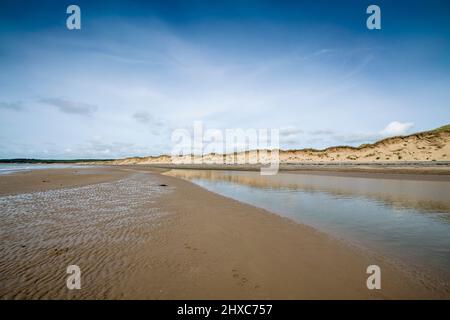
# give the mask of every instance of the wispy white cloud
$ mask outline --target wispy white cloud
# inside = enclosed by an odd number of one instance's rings
[[[380,131],[380,134],[387,137],[391,136],[395,136],[404,135],[414,126],[414,123],[408,122],[404,122],[394,121],[390,123],[384,128],[384,129]]]
[[[388,124],[381,130],[377,132],[359,132],[341,133],[329,130],[317,130],[309,132],[312,136],[320,136],[308,141],[318,142],[320,138],[326,140],[333,141],[337,144],[352,144],[350,145],[365,143],[370,143],[385,138],[395,136],[403,135],[407,134],[414,125],[414,124],[410,122],[405,122],[393,121]]]

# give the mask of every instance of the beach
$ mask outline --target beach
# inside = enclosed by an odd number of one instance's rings
[[[40,170],[10,174],[0,177],[0,205],[3,221],[1,227],[0,294],[2,298],[25,299],[302,299],[446,299],[450,297],[449,289],[391,262],[384,257],[336,239],[315,229],[256,207],[216,194],[185,180],[161,174],[165,169],[140,166],[108,167]],[[66,286],[66,267],[73,263],[81,268],[81,290],[68,290]],[[368,290],[366,267],[374,264],[380,266],[382,273],[382,290]]]

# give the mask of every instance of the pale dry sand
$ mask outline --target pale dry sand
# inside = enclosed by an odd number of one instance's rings
[[[58,298],[85,299],[109,298],[114,299],[336,299],[450,298],[448,290],[387,262],[383,258],[336,240],[311,228],[248,205],[209,192],[187,181],[159,174],[152,169],[137,167],[46,170],[0,176],[0,208],[2,219],[0,226],[0,297],[26,299]],[[378,264],[382,270],[382,290],[369,291],[366,287],[366,267],[372,264]],[[82,290],[69,291],[65,285],[68,264],[78,264],[82,271]]]

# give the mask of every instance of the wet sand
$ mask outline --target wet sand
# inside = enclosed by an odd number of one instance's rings
[[[0,175],[0,196],[14,194],[49,190],[54,189],[81,186],[91,184],[104,182],[119,179],[127,175],[127,171],[119,170],[113,170],[107,167],[86,167],[86,168],[34,170],[8,174]]]
[[[155,169],[136,166],[105,168],[37,170],[33,172],[12,174],[0,177],[0,210],[2,217],[0,228],[0,297],[23,299],[246,299],[371,299],[450,298],[449,290],[397,266],[381,257],[346,244],[308,227],[263,210],[215,194],[184,180],[159,174]],[[366,267],[373,264],[380,265],[382,272],[382,290],[368,290],[366,286]],[[69,291],[66,287],[66,267],[71,264],[79,265],[82,273],[82,289]]]

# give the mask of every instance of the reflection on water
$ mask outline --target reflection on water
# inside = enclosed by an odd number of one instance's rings
[[[272,176],[262,176],[257,172],[206,170],[171,170],[167,174],[190,180],[210,190],[235,199],[261,207],[370,248],[376,249],[409,263],[437,271],[450,279],[450,181],[429,181],[385,179],[282,173]]]

